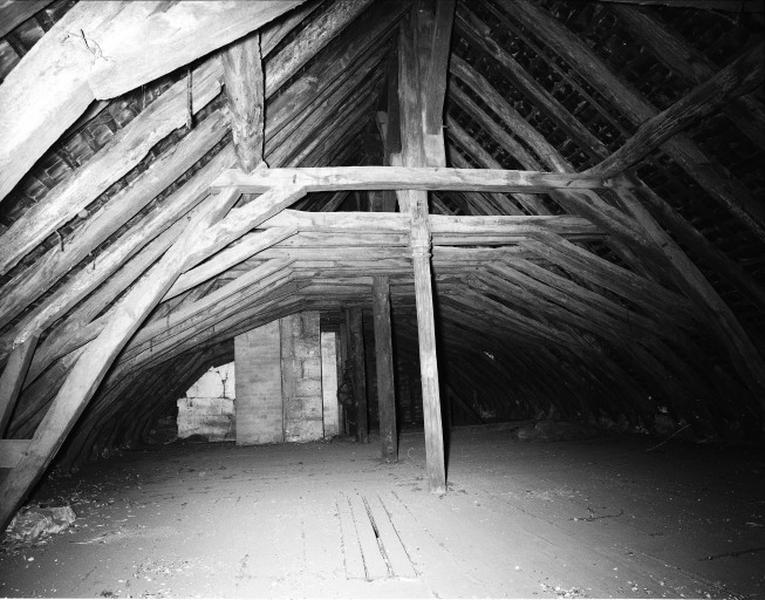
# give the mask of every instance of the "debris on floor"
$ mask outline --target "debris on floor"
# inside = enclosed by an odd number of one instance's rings
[[[33,505],[24,508],[15,516],[6,529],[6,535],[8,539],[28,543],[34,543],[48,536],[59,533],[67,529],[75,521],[76,516],[71,506],[43,507]]]
[[[541,421],[520,427],[515,432],[517,439],[521,441],[559,441],[584,439],[595,437],[598,433],[596,429],[587,425],[562,421],[542,420]]]

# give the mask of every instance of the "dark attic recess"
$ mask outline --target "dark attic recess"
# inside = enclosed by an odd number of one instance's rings
[[[760,440],[765,422],[765,267],[763,13],[749,2],[488,0],[451,2],[355,0],[245,3],[107,3],[44,1],[0,3],[0,434],[0,520],[4,525],[51,465],[70,470],[84,461],[145,443],[162,418],[172,417],[176,401],[208,368],[234,360],[237,336],[300,314],[319,314],[318,331],[336,333],[340,400],[346,412],[338,432],[366,441],[369,430],[379,430],[385,455],[395,459],[397,429],[425,428],[428,482],[434,491],[445,487],[445,431],[453,426],[534,419],[567,421],[625,433],[657,434],[681,430],[690,440]]]

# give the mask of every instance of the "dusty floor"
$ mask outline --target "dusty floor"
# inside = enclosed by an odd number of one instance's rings
[[[59,480],[42,488],[39,499],[68,498],[78,516],[76,527],[33,548],[7,548],[0,554],[0,596],[264,597],[698,597],[765,598],[765,456],[758,452],[676,444],[647,453],[650,439],[525,443],[514,440],[508,431],[464,431],[452,435],[449,493],[441,498],[428,493],[423,479],[424,449],[421,433],[401,436],[401,464],[381,464],[376,443],[364,447],[350,442],[243,448],[226,445],[173,445],[150,451],[135,451],[88,468],[75,480]]]

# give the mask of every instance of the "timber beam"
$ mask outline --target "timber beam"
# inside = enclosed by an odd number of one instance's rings
[[[668,139],[705,116],[723,107],[732,99],[747,93],[762,86],[765,75],[765,66],[763,62],[765,43],[760,43],[739,57],[707,81],[701,83],[685,96],[660,113],[645,121],[632,136],[621,147],[598,164],[584,172],[604,177],[611,177],[631,167]]]
[[[597,176],[573,173],[492,169],[458,169],[439,166],[356,166],[348,167],[276,168],[248,174],[238,170],[224,170],[211,185],[212,188],[234,187],[245,193],[256,193],[282,187],[301,187],[307,192],[354,190],[428,190],[543,193],[557,189],[580,191],[612,187],[612,182]]]

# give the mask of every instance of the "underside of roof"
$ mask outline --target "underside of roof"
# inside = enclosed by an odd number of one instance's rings
[[[762,432],[765,400],[765,214],[762,2],[679,1],[459,0],[454,7],[443,103],[443,131],[448,168],[590,174],[604,183],[593,189],[550,188],[508,191],[435,190],[429,200],[434,303],[442,392],[463,422],[528,418],[544,413],[568,419],[621,423],[626,430],[649,430],[656,412],[668,412],[701,437],[749,438]],[[229,124],[238,121],[226,53],[253,38],[261,60],[265,107],[261,169],[393,165],[400,144],[399,67],[402,39],[432,6],[429,2],[354,0],[258,3],[210,2],[78,3],[71,1],[4,2],[0,6],[0,365],[26,364],[1,438],[31,439],[87,347],[112,326],[125,298],[151,277],[190,223],[207,217],[213,183],[241,163]],[[191,260],[105,370],[58,458],[69,466],[106,448],[130,444],[209,367],[233,359],[233,336],[297,311],[320,310],[325,327],[334,328],[349,306],[371,311],[374,277],[389,278],[399,380],[418,381],[417,322],[409,215],[399,210],[395,191],[365,187],[295,192],[283,185],[266,192],[240,190],[222,212],[234,224],[210,251]],[[184,46],[162,28],[182,18],[203,22]],[[70,76],[82,62],[91,78]],[[275,5],[266,17],[253,7]],[[203,16],[188,7],[215,7]],[[424,87],[433,74],[419,73]]]

